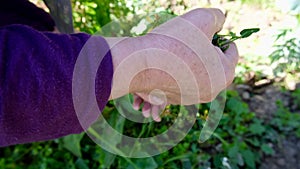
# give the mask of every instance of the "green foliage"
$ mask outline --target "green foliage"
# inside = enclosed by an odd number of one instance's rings
[[[25,168],[32,169],[40,168],[44,169],[49,168],[58,169],[65,168],[76,169],[76,160],[79,159],[70,152],[65,150],[57,141],[47,141],[49,142],[33,143],[29,144],[19,145],[3,148],[1,148],[0,155],[0,168],[11,169],[21,169]]]
[[[273,155],[275,153],[273,149],[267,144],[263,144],[261,147],[262,151],[266,154],[269,155]]]
[[[284,107],[281,101],[279,101],[277,102],[278,110],[275,115],[276,116],[272,119],[271,123],[273,127],[282,132],[290,133],[293,134],[293,133],[297,135],[298,134],[294,132],[298,132],[297,128],[298,129],[300,125],[300,114],[298,113],[291,113],[288,108]]]
[[[240,38],[246,38],[250,36],[254,33],[258,32],[260,29],[258,28],[252,28],[248,29],[245,29],[240,32],[240,36],[235,39]]]
[[[62,146],[71,152],[78,157],[82,157],[81,153],[80,140],[82,139],[83,135],[83,133],[79,134],[75,134],[67,136],[63,138],[62,139]]]
[[[74,26],[76,30],[92,34],[96,33],[100,31],[102,35],[107,35],[105,31],[103,33],[103,27],[107,27],[104,29],[109,29],[109,33],[113,32],[117,33],[109,36],[128,36],[133,34],[125,31],[129,31],[132,27],[137,25],[147,14],[148,17],[151,13],[155,13],[164,12],[170,15],[174,14],[171,9],[175,6],[181,5],[185,6],[183,1],[181,0],[174,3],[167,1],[163,4],[168,6],[166,8],[162,8],[160,4],[155,0],[149,0],[148,2],[144,2],[137,0],[132,0],[132,3],[128,2],[125,0],[116,0],[112,1],[108,0],[98,0],[94,1],[90,0],[78,0],[72,1],[73,11],[73,16]],[[153,17],[149,19],[154,20]],[[157,21],[161,19],[155,19]],[[129,19],[132,22],[128,22]],[[156,17],[155,15],[152,16]]]
[[[271,145],[276,144],[280,135],[297,134],[300,124],[300,114],[292,113],[279,102],[278,103],[279,108],[274,118],[270,123],[266,123],[256,117],[254,113],[250,111],[246,103],[243,102],[235,91],[228,91],[226,105],[224,113],[219,125],[212,138],[203,143],[199,143],[199,135],[209,108],[209,104],[205,104],[197,105],[200,114],[195,124],[188,134],[177,146],[166,152],[149,158],[133,159],[117,156],[102,149],[89,139],[88,135],[73,135],[53,141],[12,146],[0,149],[0,168],[75,168],[150,168],[205,168],[209,167],[214,168],[226,168],[227,165],[233,168],[256,168],[264,155],[273,155],[274,151]],[[153,136],[166,130],[173,123],[177,116],[179,106],[172,106],[168,107],[168,113],[164,114],[162,123],[154,123],[138,124],[118,117],[119,113],[115,108],[111,101],[106,108],[104,116],[115,129],[133,137],[148,137]],[[113,147],[119,142],[117,140]]]
[[[235,1],[239,1],[243,4],[251,5],[256,6],[263,8],[266,7],[270,7],[274,6],[275,2],[275,0],[237,0]]]
[[[274,74],[277,75],[283,73],[292,73],[299,72],[300,70],[300,39],[297,37],[290,37],[286,35],[291,34],[293,30],[282,30],[282,32],[277,35],[276,40],[277,43],[274,45],[275,51],[274,50],[270,56],[269,55],[272,64],[276,67],[272,70],[274,70]]]
[[[125,16],[130,12],[129,8],[131,7],[126,5],[127,4],[125,0],[117,0],[113,1],[107,0],[99,0],[95,1],[89,0],[75,0],[77,1],[72,1],[73,10],[74,26],[77,30],[93,34],[94,33],[100,30],[101,27],[110,22],[111,22],[113,17],[119,18]]]
[[[300,107],[300,89],[296,89],[296,90],[292,92],[292,96],[294,100],[295,103],[298,103],[297,107],[298,106],[299,109]]]
[[[214,35],[212,40],[212,44],[221,48],[223,52],[224,51],[227,50],[229,46],[229,42],[230,43],[236,40],[246,38],[250,36],[254,33],[258,32],[261,29],[257,28],[251,28],[247,29],[243,29],[240,33],[240,35],[236,35],[236,33],[230,31],[228,35],[222,35],[216,34]]]

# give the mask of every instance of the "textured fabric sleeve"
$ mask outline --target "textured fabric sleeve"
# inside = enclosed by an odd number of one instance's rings
[[[36,31],[32,28],[20,25],[14,25],[0,28],[0,147],[16,144],[47,140],[56,138],[70,134],[83,132],[83,130],[76,116],[72,99],[72,79],[74,66],[78,56],[85,43],[92,36],[82,33],[68,35],[64,34],[43,33]],[[104,57],[98,69],[95,84],[97,90],[101,90],[101,92],[95,92],[99,109],[102,111],[110,95],[113,69],[111,54],[109,51],[109,47],[104,38],[97,36],[97,45],[101,50]]]

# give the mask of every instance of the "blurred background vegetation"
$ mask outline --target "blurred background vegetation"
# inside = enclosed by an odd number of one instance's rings
[[[0,149],[0,168],[7,169],[29,168],[34,169],[59,169],[66,168],[70,169],[127,168],[197,168],[201,169],[218,168],[232,169],[237,168],[280,168],[299,168],[299,155],[285,154],[285,141],[289,141],[292,148],[300,151],[300,38],[299,23],[300,5],[297,0],[280,1],[270,0],[189,0],[76,0],[72,0],[73,16],[73,21],[75,32],[95,33],[108,36],[137,36],[145,33],[161,23],[169,19],[174,15],[179,15],[198,7],[214,7],[222,9],[226,13],[227,19],[222,33],[237,32],[245,28],[259,27],[261,31],[254,36],[237,42],[241,57],[236,73],[236,78],[233,85],[227,91],[227,98],[225,110],[219,125],[211,138],[203,143],[199,143],[199,134],[207,116],[209,104],[200,104],[196,123],[185,138],[175,147],[167,152],[148,158],[132,159],[114,155],[100,148],[85,134],[73,135],[51,141],[12,146]],[[118,120],[118,113],[113,102],[109,102],[103,114],[112,126],[121,129],[127,135],[134,137],[142,136],[149,137],[165,131],[176,119],[178,112],[178,106],[170,106],[167,113],[163,115],[163,120],[159,123],[138,124],[127,120]],[[46,8],[42,1],[32,1],[41,7]],[[142,24],[145,28],[141,30],[136,28]],[[105,30],[113,30],[114,34]]]

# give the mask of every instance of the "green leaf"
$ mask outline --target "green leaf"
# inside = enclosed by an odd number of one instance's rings
[[[190,160],[191,159],[185,158],[180,160],[182,165],[182,168],[187,168],[185,169],[192,168],[192,164]]]
[[[123,133],[124,126],[125,122],[125,118],[119,114],[121,112],[119,112],[115,109],[116,110],[112,111],[109,117],[109,119],[107,119],[108,123],[116,130],[121,133]],[[116,142],[118,143],[121,141],[119,140]],[[118,110],[121,111],[121,110],[122,109]]]
[[[232,32],[229,32],[229,35],[232,37],[236,37],[237,36],[236,33]]]
[[[141,158],[131,159],[134,164],[139,168],[146,169],[156,169],[158,166],[154,159],[151,157],[147,157],[149,158]],[[125,168],[128,169],[134,169],[135,167],[130,164],[127,164],[129,165]]]
[[[263,144],[261,147],[262,151],[266,154],[269,155],[273,155],[275,153],[273,149],[274,148],[272,148],[266,144]]]
[[[238,165],[243,166],[244,166],[244,161],[240,152],[239,154],[238,152],[237,157],[237,161]]]
[[[234,112],[232,113],[240,114],[244,112],[249,112],[248,106],[241,101],[235,98],[230,98],[228,101],[226,106],[232,111]]]
[[[218,154],[214,156],[213,159],[213,164],[218,168],[222,167],[223,166],[222,163],[223,155],[219,154]]]
[[[109,152],[101,148],[99,148],[97,152],[98,155],[100,156],[98,160],[99,160],[101,166],[99,167],[104,168],[110,168],[110,167],[115,160],[116,155]]]
[[[229,148],[228,152],[228,156],[232,158],[236,158],[238,153],[238,146],[235,144],[233,147]]]
[[[249,29],[245,29],[240,32],[241,38],[246,38],[250,36],[254,33],[258,32],[260,29],[258,28],[251,28]]]
[[[82,134],[75,134],[66,136],[62,138],[62,143],[64,148],[65,148],[71,152],[78,157],[79,157],[83,156],[81,154],[81,149],[80,142],[84,134],[85,133],[80,133]]]
[[[251,133],[260,135],[265,132],[266,128],[262,125],[260,125],[262,124],[257,122],[255,123],[250,125],[249,129]]]
[[[78,158],[75,163],[76,168],[81,169],[89,169],[89,167],[88,166],[82,158]]]
[[[260,141],[256,138],[248,138],[250,139],[246,139],[244,140],[250,143],[254,146],[259,147],[260,145]]]
[[[300,138],[300,128],[298,128],[295,132],[296,137],[299,138]]]
[[[168,163],[173,162],[173,161],[185,158],[187,158],[191,157],[192,153],[188,153],[184,154],[180,154],[176,156],[170,158],[166,160],[163,164],[164,165]]]
[[[253,168],[255,168],[255,157],[253,152],[249,150],[245,150],[241,152],[241,153],[243,157],[244,161],[248,167]]]

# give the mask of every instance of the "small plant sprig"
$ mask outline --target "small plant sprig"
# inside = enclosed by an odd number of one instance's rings
[[[223,52],[227,50],[229,47],[229,43],[230,43],[236,40],[249,37],[250,36],[254,33],[258,32],[261,29],[257,28],[250,28],[248,29],[243,29],[240,33],[240,35],[236,35],[236,33],[231,32],[227,35],[223,35],[215,34],[213,37],[212,44],[219,47]]]

